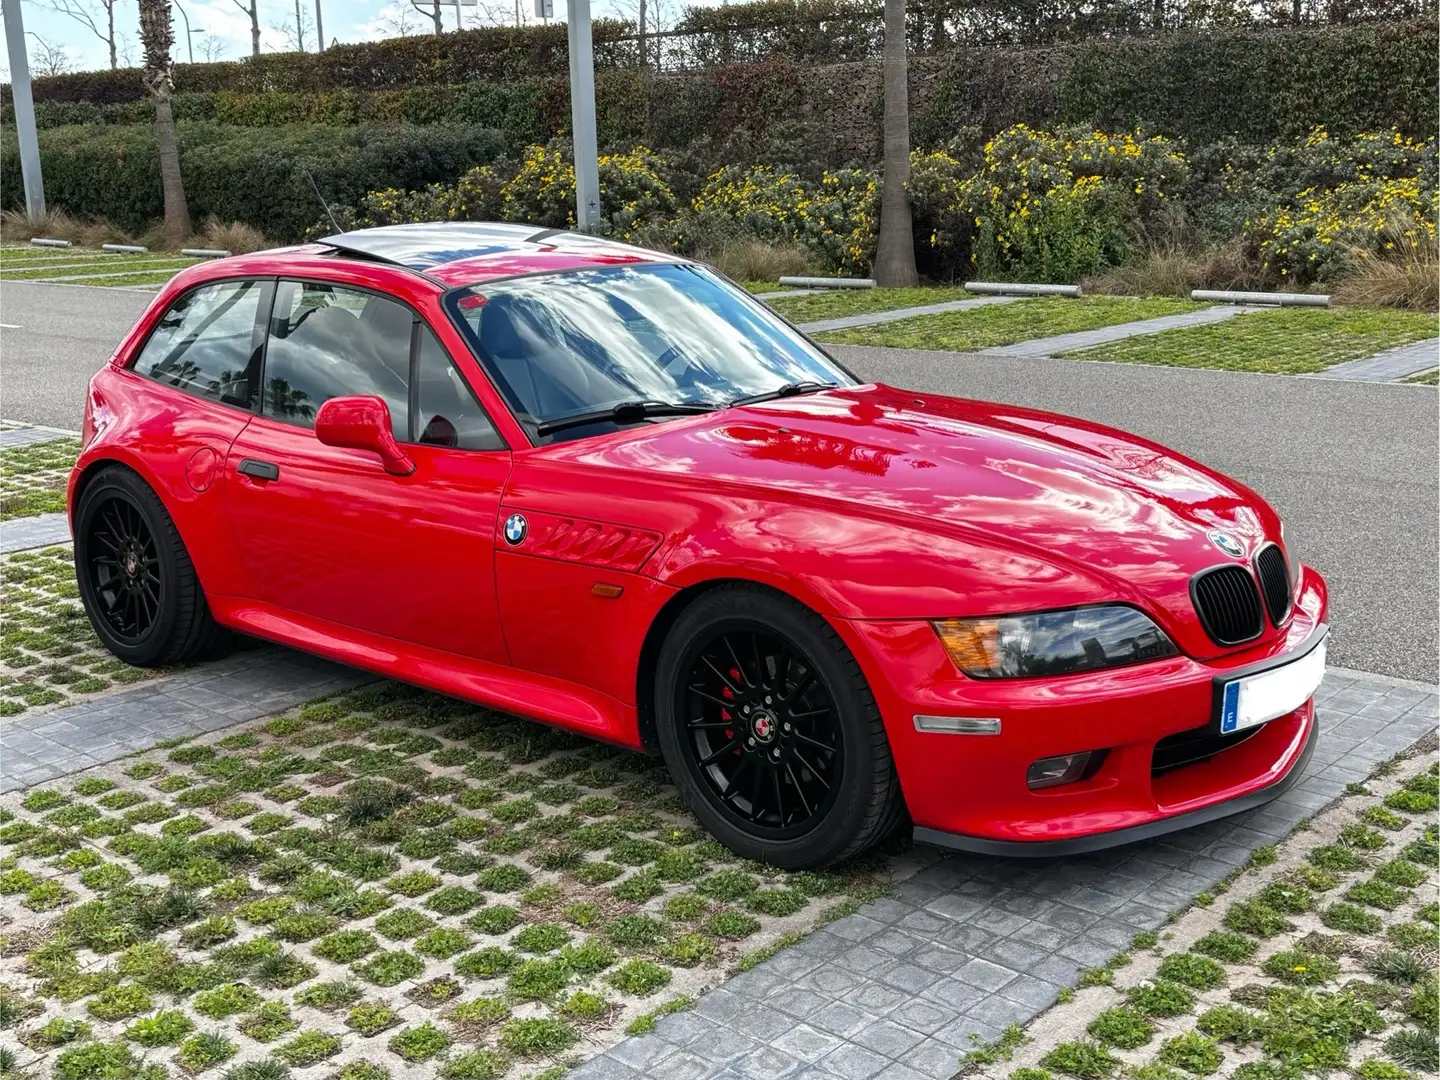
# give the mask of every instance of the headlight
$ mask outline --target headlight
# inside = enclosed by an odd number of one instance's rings
[[[975,678],[1006,678],[1066,674],[1131,664],[1176,655],[1177,650],[1165,633],[1140,611],[1123,605],[1104,605],[1022,615],[937,621],[932,624],[956,667]]]

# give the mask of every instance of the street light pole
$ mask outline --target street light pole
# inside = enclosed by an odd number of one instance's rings
[[[573,151],[576,180],[577,224],[581,230],[589,231],[599,224],[600,216],[595,105],[593,48],[589,0],[568,0],[568,27],[570,78],[572,103]]]
[[[193,37],[187,15],[183,8],[177,0],[173,0],[175,8],[180,11],[186,27],[186,38],[188,59],[191,64],[194,64],[193,49]]]
[[[323,52],[325,47],[323,31],[323,18],[321,8],[321,0],[315,0],[315,9],[317,33],[317,52]]]
[[[45,215],[45,201],[27,53],[20,0],[3,4],[3,23],[7,40],[11,78],[11,87],[27,215],[33,219]]]

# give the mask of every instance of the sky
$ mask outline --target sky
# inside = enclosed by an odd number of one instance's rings
[[[105,28],[103,0],[5,0],[22,4],[32,76],[55,70],[88,70],[109,67],[106,42],[80,21],[55,9],[67,7],[92,13],[98,26]],[[433,23],[406,0],[300,0],[306,51],[315,50],[314,13],[319,2],[326,42],[360,42],[396,36],[402,31],[411,34],[433,32]],[[251,54],[250,20],[238,0],[178,0],[174,17],[177,63],[191,59],[184,40],[187,16],[194,60],[235,60]],[[259,0],[262,51],[292,51],[295,47],[296,0]],[[117,0],[115,7],[120,66],[141,61],[136,32],[137,0]],[[466,26],[515,21],[515,0],[472,0],[459,11]],[[595,17],[618,15],[632,6],[629,0],[591,0]],[[455,29],[457,13],[453,0],[441,0],[445,29]],[[522,21],[533,22],[534,0],[519,0]],[[555,7],[563,12],[564,0],[556,0]],[[421,0],[429,11],[431,0]]]

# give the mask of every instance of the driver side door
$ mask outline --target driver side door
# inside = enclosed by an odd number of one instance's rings
[[[511,466],[510,453],[423,317],[394,298],[348,286],[281,280],[264,343],[260,413],[230,446],[225,516],[244,565],[242,595],[282,612],[491,662],[508,663],[494,588],[494,538],[501,497]],[[380,396],[388,404],[394,436],[416,465],[410,476],[389,475],[374,454],[320,444],[313,431],[315,412],[329,398],[357,394]]]

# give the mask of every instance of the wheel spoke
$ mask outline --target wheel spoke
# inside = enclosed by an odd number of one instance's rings
[[[689,691],[703,699],[728,709],[733,708],[735,703],[733,702],[712,694],[700,687],[692,685],[688,687]]]
[[[793,733],[797,741],[813,746],[822,751],[829,753],[833,753],[835,748],[831,745],[820,741],[797,731]]]
[[[731,720],[709,721],[704,720],[703,717],[690,721],[686,728],[695,730],[708,729],[728,729],[736,726],[735,722]]]
[[[830,786],[824,779],[817,768],[812,764],[797,750],[794,751],[795,756],[806,768],[819,783],[828,791]]]
[[[735,668],[745,686],[750,686],[751,682],[740,660],[737,652],[730,637],[726,636],[724,641],[734,663]]]
[[[738,749],[738,742],[733,738],[719,749],[713,752],[699,762],[700,768],[705,768],[726,755],[735,751]]]
[[[760,794],[763,783],[763,771],[757,767],[752,770],[753,779],[750,796],[750,811],[749,816],[751,821],[758,821],[761,815]]]
[[[770,774],[776,802],[776,809],[780,825],[783,828],[787,819],[784,808],[784,803],[779,769],[773,767],[768,770]]]
[[[742,693],[742,689],[734,685],[729,676],[725,673],[706,655],[702,660],[730,691],[738,696]]]
[[[726,786],[720,793],[721,799],[727,801],[732,798],[737,789],[738,781],[741,776],[753,763],[753,759],[749,757],[743,757],[740,763],[728,779]]]
[[[788,776],[795,789],[807,818],[813,813],[808,801],[805,797],[803,789],[790,764],[786,761],[785,768]]]

